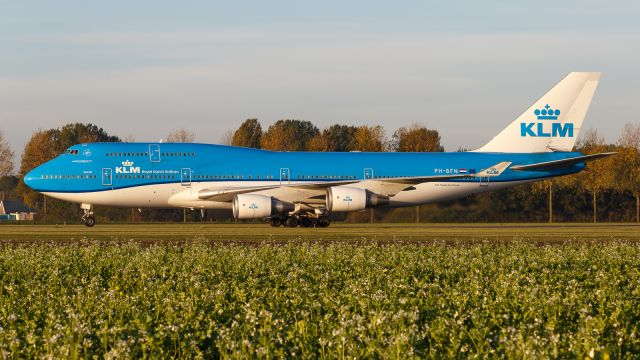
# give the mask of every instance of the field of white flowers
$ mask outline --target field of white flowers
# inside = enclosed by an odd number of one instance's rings
[[[132,243],[116,245],[86,241],[76,245],[30,244],[0,246],[0,349],[3,357],[87,358],[96,355],[109,358],[181,357],[186,358],[267,358],[271,357],[332,358],[363,357],[383,358],[495,356],[522,357],[619,357],[640,352],[640,243],[609,240],[605,243],[570,243],[536,246],[522,241],[468,244],[459,246],[435,243],[419,245],[367,245],[294,243],[283,245],[265,243],[258,246],[181,244],[143,245]]]

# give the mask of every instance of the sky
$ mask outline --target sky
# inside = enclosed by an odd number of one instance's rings
[[[598,129],[610,143],[616,141],[625,123],[640,121],[640,3],[636,1],[392,1],[166,1],[162,0],[118,1],[35,1],[0,1],[0,127],[19,158],[25,143],[35,130],[53,128],[72,122],[91,122],[122,138],[132,137],[137,141],[159,141],[173,129],[184,127],[196,133],[197,142],[216,143],[247,118],[259,118],[264,128],[280,119],[307,119],[322,128],[335,123],[354,125],[383,125],[389,137],[399,127],[419,123],[438,130],[446,150],[481,147],[570,71],[600,71],[604,73],[584,126]]]

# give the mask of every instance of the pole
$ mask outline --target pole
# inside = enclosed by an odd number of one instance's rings
[[[415,220],[417,224],[420,223],[420,206],[418,206],[420,205],[416,206],[415,211],[416,215]]]
[[[593,198],[592,203],[593,201],[593,223],[595,223],[597,222],[597,218],[596,211],[597,210],[596,203],[596,191],[594,188],[593,194]]]
[[[370,210],[370,223],[372,223],[373,225],[375,218],[375,210],[376,209],[372,208]]]
[[[44,199],[44,223],[47,224],[47,199],[46,195],[43,195]]]
[[[553,204],[552,206],[553,200],[553,193],[552,182],[549,182],[549,223],[553,223]]]

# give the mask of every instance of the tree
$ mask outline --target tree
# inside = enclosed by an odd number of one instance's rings
[[[379,125],[375,126],[368,126],[364,125],[358,127],[354,133],[353,142],[350,148],[357,151],[374,152],[380,152],[385,150],[385,137],[383,128]]]
[[[188,130],[184,128],[178,128],[180,129],[175,129],[170,132],[166,138],[166,142],[171,143],[191,143],[195,141],[195,133]]]
[[[441,139],[437,130],[429,129],[422,125],[416,123],[408,127],[401,127],[393,134],[392,139],[391,146],[395,151],[404,152],[440,152],[444,151],[444,147],[440,143]]]
[[[0,179],[0,201],[4,200],[19,199],[19,194],[16,193],[17,186],[19,182],[19,178],[16,176],[2,176]]]
[[[640,124],[626,124],[617,143],[621,148],[619,153],[614,160],[614,177],[616,186],[619,190],[631,192],[636,201],[636,221],[640,223]]]
[[[574,178],[570,176],[564,176],[560,177],[550,178],[540,181],[537,181],[531,184],[531,191],[535,194],[542,194],[546,193],[548,196],[547,202],[548,204],[548,222],[553,224],[553,209],[554,193],[554,189],[564,188],[570,188],[575,182]]]
[[[234,132],[233,130],[228,130],[221,136],[220,143],[223,145],[231,146],[233,142],[233,138]]]
[[[237,130],[233,133],[231,141],[231,145],[236,146],[252,148],[260,148],[262,136],[263,136],[261,124],[259,123],[258,119],[246,119],[240,126]]]
[[[4,137],[4,133],[0,129],[0,177],[12,175],[14,170],[14,165],[13,161],[14,157],[14,152],[10,147],[7,141]]]
[[[302,151],[306,150],[309,143],[313,138],[319,134],[319,130],[309,121],[286,119],[288,120],[279,120],[268,128],[267,132],[262,135],[261,142],[261,147],[268,150],[287,151]]]
[[[55,142],[58,152],[62,152],[69,147],[78,144],[96,142],[120,142],[121,140],[116,136],[111,136],[102,128],[90,123],[85,124],[83,123],[70,123],[59,129],[55,135],[57,135]]]
[[[612,178],[612,162],[610,157],[589,162],[586,169],[577,176],[578,181],[584,189],[590,192],[592,196],[593,222],[597,222],[597,197],[600,192],[607,188],[611,188]],[[594,129],[588,129],[582,138],[577,141],[576,149],[585,154],[593,154],[605,152],[613,150],[610,146],[606,145],[603,137]]]
[[[353,150],[352,147],[354,140],[354,136],[357,129],[355,126],[351,126],[335,124],[325,129],[319,134],[312,139],[310,141],[307,148],[311,151],[340,152],[344,152]]]

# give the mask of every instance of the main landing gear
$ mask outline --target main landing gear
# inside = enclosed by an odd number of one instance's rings
[[[91,204],[81,204],[81,208],[83,211],[82,219],[84,223],[87,227],[93,227],[96,223],[95,216],[94,218],[93,208]]]
[[[271,218],[271,227],[278,227],[283,226],[293,228],[298,227],[298,226],[307,228],[310,227],[322,227],[320,228],[328,227],[331,223],[329,218],[325,216],[319,217],[317,218],[304,215],[295,215],[284,218],[276,217]]]

